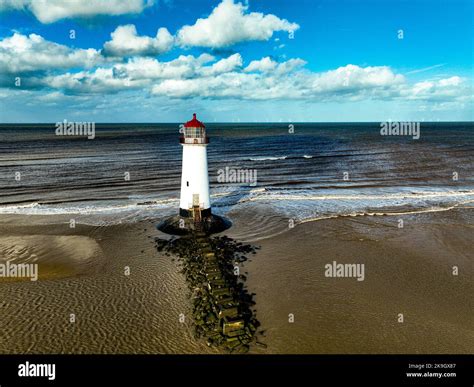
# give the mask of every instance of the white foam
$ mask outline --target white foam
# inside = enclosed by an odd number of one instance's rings
[[[287,158],[287,156],[281,156],[279,157],[259,157],[249,158],[250,161],[264,161],[271,160],[269,161],[278,160],[282,160]]]
[[[268,190],[262,186],[248,190],[243,190],[238,187],[218,187],[211,196],[214,208],[224,216],[230,211],[254,211],[256,206],[271,210],[283,217],[291,218],[298,222],[305,222],[344,216],[370,216],[442,211],[462,205],[466,206],[474,202],[474,190],[457,190],[427,187],[366,188],[362,189],[308,190]],[[179,203],[178,197],[154,199],[147,197],[134,197],[124,201],[102,201],[78,203],[43,204],[35,203],[0,206],[0,214],[41,215],[78,215],[81,223],[96,224],[129,223],[156,216],[161,216],[166,212],[178,211]]]
[[[317,194],[297,194],[297,195],[281,193],[269,193],[266,195],[258,196],[248,199],[251,200],[289,200],[293,201],[302,200],[312,200],[316,201],[323,200],[368,200],[401,199],[408,199],[412,198],[417,199],[431,199],[449,197],[466,197],[474,195],[474,191],[440,191],[436,192],[413,192],[387,193],[374,195],[366,194],[329,194],[325,195]]]
[[[70,205],[63,203],[59,205],[33,203],[25,205],[12,205],[0,206],[0,214],[7,214],[40,215],[61,215],[72,214],[89,215],[105,213],[108,214],[131,211],[138,210],[147,210],[167,207],[179,202],[177,198],[170,198],[168,199],[156,200],[141,202],[123,203],[123,204],[107,202],[97,202],[94,204],[78,204]]]
[[[333,219],[343,217],[374,216],[400,216],[404,215],[425,213],[438,212],[449,211],[456,208],[460,208],[473,209],[473,207],[463,206],[468,203],[474,203],[474,200],[462,203],[459,203],[451,206],[445,207],[435,207],[423,209],[403,211],[401,212],[364,212],[358,213],[344,214],[325,216],[303,219],[298,221],[297,223],[304,223],[322,220],[329,219]]]

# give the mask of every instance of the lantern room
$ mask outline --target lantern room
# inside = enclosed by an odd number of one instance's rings
[[[193,119],[185,123],[184,126],[182,135],[180,138],[180,144],[209,144],[209,139],[206,134],[205,125],[196,118],[196,113],[193,114]]]

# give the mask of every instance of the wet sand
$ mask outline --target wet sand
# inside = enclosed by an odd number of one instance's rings
[[[474,271],[472,243],[474,235],[472,209],[447,212],[393,217],[361,217],[327,220],[299,225],[291,231],[261,242],[261,254],[248,264],[248,285],[256,294],[257,316],[267,330],[268,353],[471,353],[474,347],[473,286]],[[358,281],[354,278],[326,278],[325,265],[334,261],[341,263],[365,263],[365,281]],[[453,276],[451,268],[455,265],[459,267],[459,276]],[[404,323],[398,323],[398,313],[403,313]],[[404,228],[398,228],[398,219],[404,219]],[[294,314],[294,323],[289,323],[288,316]]]
[[[168,257],[158,255],[152,238],[156,234],[153,223],[142,223],[101,227],[92,227],[77,225],[75,229],[69,229],[67,224],[40,226],[23,226],[0,225],[0,235],[9,234],[21,239],[23,235],[43,233],[45,250],[52,235],[60,235],[73,241],[79,235],[95,240],[99,246],[93,270],[83,270],[83,261],[71,265],[76,274],[50,280],[41,280],[41,276],[49,267],[43,268],[42,261],[49,262],[51,254],[57,254],[53,249],[38,258],[40,281],[0,282],[0,353],[216,353],[204,343],[193,339],[190,318],[180,324],[179,315],[190,316],[191,309],[187,296],[187,287],[174,262]],[[77,246],[71,245],[70,250],[65,250],[62,260],[63,264],[78,256]],[[16,218],[14,223],[41,223],[44,219]],[[75,313],[76,323],[70,323],[70,313]],[[130,269],[130,276],[125,275],[127,265]],[[43,249],[36,244],[36,250]]]
[[[234,226],[224,234],[262,247],[245,265],[243,271],[248,273],[247,288],[255,293],[257,316],[267,337],[261,339],[269,348],[251,348],[252,353],[470,353],[474,347],[474,324],[472,309],[474,271],[472,245],[474,233],[472,209],[459,209],[443,212],[397,216],[342,218],[305,223],[288,230],[286,220],[280,219],[265,239],[253,238],[248,234],[249,225],[244,213],[233,217]],[[39,265],[40,278],[37,282],[0,280],[0,353],[220,353],[217,349],[208,348],[204,340],[193,339],[190,302],[186,283],[175,261],[156,251],[153,238],[163,235],[153,227],[159,219],[132,224],[98,227],[78,225],[73,229],[68,228],[67,219],[13,216],[2,216],[0,227],[0,261],[15,258],[17,262],[33,258]],[[365,281],[358,281],[354,278],[326,278],[324,265],[333,263],[365,263]],[[453,265],[459,266],[459,276],[452,276]],[[397,322],[399,312],[404,314],[404,323]],[[398,219],[404,219],[404,228],[398,228]],[[76,322],[70,323],[70,313],[75,313]],[[289,323],[289,314],[294,314],[294,323]],[[184,323],[180,323],[180,314],[186,315]],[[125,275],[127,265],[131,275]]]

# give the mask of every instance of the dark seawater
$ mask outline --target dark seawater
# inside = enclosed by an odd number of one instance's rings
[[[225,215],[236,211],[256,208],[301,221],[320,219],[328,217],[391,212],[434,211],[460,205],[467,205],[474,200],[474,123],[425,123],[421,122],[421,139],[415,140],[408,136],[380,136],[380,123],[294,123],[295,134],[289,134],[287,123],[235,124],[207,124],[210,141],[208,151],[211,199],[215,212]],[[92,141],[82,137],[55,136],[54,125],[0,125],[0,214],[78,214],[79,222],[98,224],[133,221],[176,212],[178,205],[182,148],[178,140],[179,124],[100,124],[96,126],[96,137]],[[257,170],[257,183],[254,187],[247,184],[221,183],[217,182],[218,170],[226,168]],[[21,181],[14,180],[17,172],[21,173]],[[130,172],[130,181],[125,180],[125,172]],[[458,173],[458,181],[453,180],[453,171]],[[344,180],[344,172],[349,172],[349,180]]]

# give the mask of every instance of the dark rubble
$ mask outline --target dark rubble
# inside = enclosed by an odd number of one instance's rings
[[[193,315],[196,338],[206,338],[208,346],[214,346],[225,349],[232,353],[246,353],[253,342],[264,348],[266,345],[257,340],[257,330],[260,325],[252,308],[256,304],[253,300],[254,294],[250,294],[244,286],[245,276],[240,273],[242,263],[246,262],[248,254],[256,254],[256,247],[243,244],[225,236],[219,237],[210,237],[202,232],[195,232],[182,237],[174,237],[170,240],[156,239],[157,250],[169,255],[177,256],[188,284],[193,304]]]

